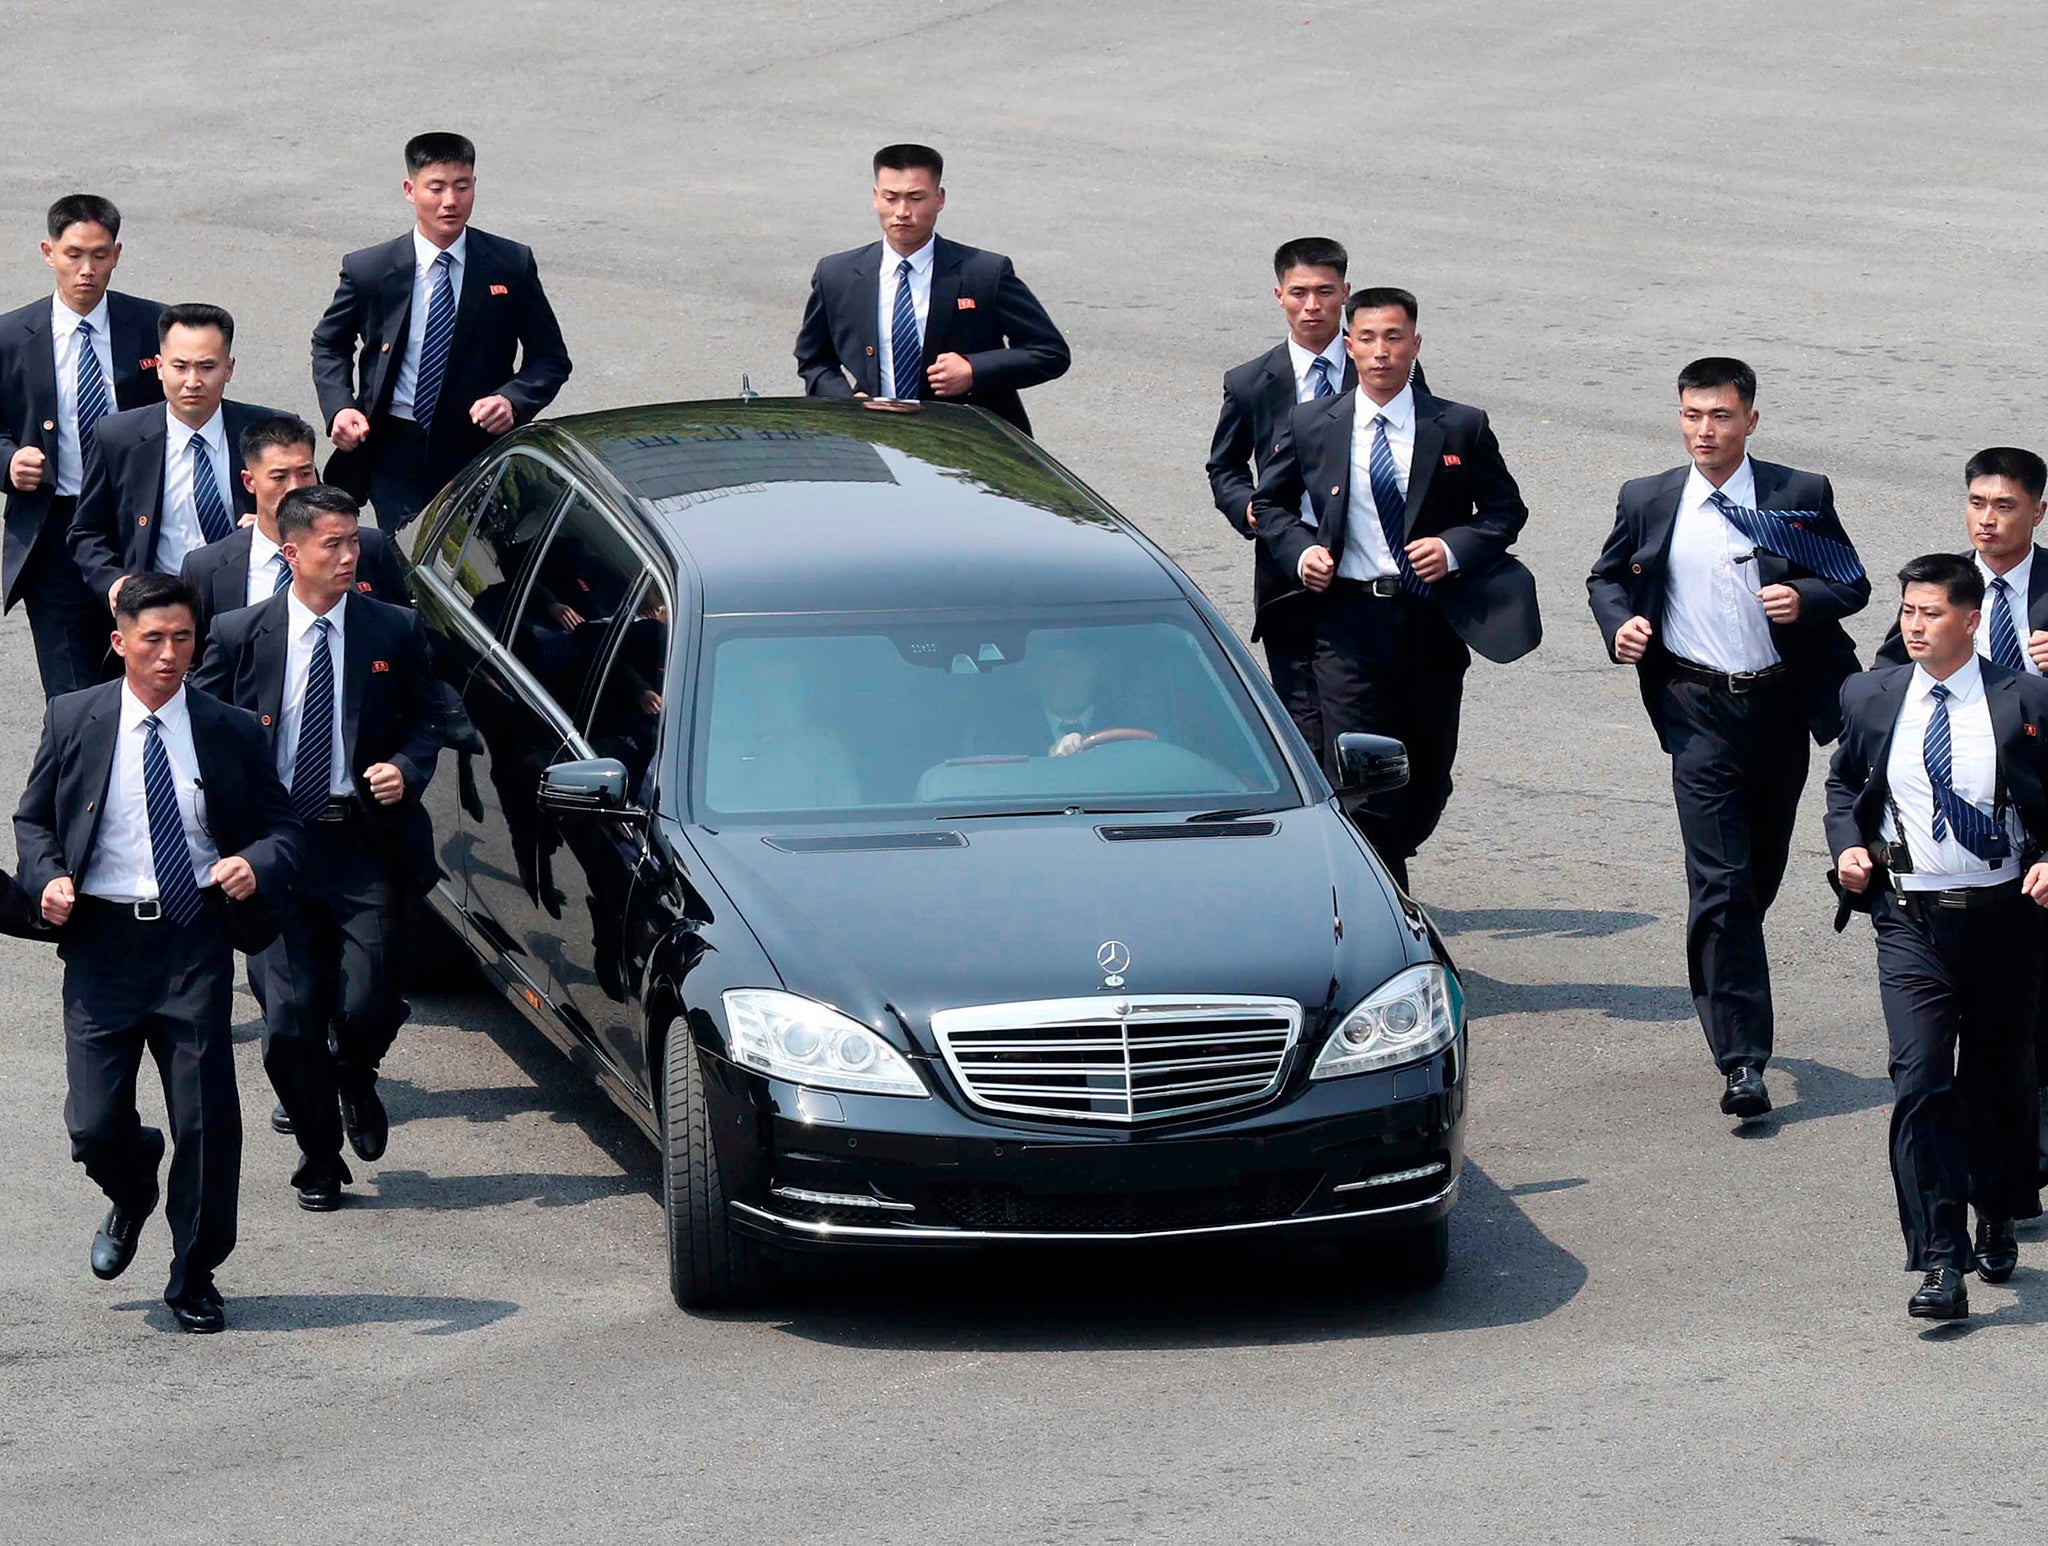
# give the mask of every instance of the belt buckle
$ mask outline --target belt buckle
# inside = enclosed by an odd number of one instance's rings
[[[1756,674],[1748,672],[1728,673],[1727,682],[1730,693],[1734,695],[1746,695],[1753,690]]]
[[[1378,599],[1390,599],[1398,595],[1398,580],[1380,575],[1368,583],[1368,593]]]
[[[134,917],[140,921],[159,921],[162,916],[161,898],[139,901],[132,904]]]

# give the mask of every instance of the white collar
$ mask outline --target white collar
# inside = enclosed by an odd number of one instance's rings
[[[1983,698],[1983,685],[1978,656],[1973,651],[1965,663],[1943,683],[1949,689],[1951,705],[1968,705]],[[1916,664],[1909,687],[1910,695],[1929,699],[1936,680],[1927,672],[1924,666]]]
[[[107,296],[104,292],[92,312],[82,317],[53,292],[52,303],[52,333],[61,338],[71,336],[81,322],[91,322],[97,336],[104,338],[110,337]]]
[[[1412,426],[1415,415],[1414,393],[1412,383],[1404,386],[1397,396],[1384,405],[1377,404],[1360,388],[1356,393],[1356,417],[1359,425],[1369,425],[1376,416],[1384,415],[1390,427],[1396,430],[1405,430]]]
[[[1310,352],[1290,335],[1286,342],[1296,382],[1302,382],[1311,370],[1315,359],[1322,358],[1328,361],[1331,367],[1331,383],[1333,391],[1342,392],[1345,359],[1344,352],[1344,336],[1341,330],[1319,354]]]
[[[1686,485],[1681,497],[1681,509],[1691,509],[1706,505],[1716,492],[1723,494],[1732,503],[1747,508],[1756,508],[1755,480],[1752,463],[1746,454],[1743,461],[1718,490],[1708,481],[1695,464],[1690,465]]]
[[[315,614],[298,596],[295,587],[286,590],[289,636],[295,643],[312,630],[317,619],[323,616],[330,622],[332,638],[338,643],[343,635],[346,594],[324,614]]]
[[[907,255],[914,276],[921,278],[930,272],[935,261],[936,232],[924,245],[911,254]],[[884,239],[882,246],[885,265],[892,274],[896,272],[906,255],[898,254]]]
[[[423,270],[430,270],[443,250],[426,238],[415,225],[412,234],[417,266]],[[452,267],[461,267],[466,261],[467,226],[445,250],[450,255]]]
[[[124,680],[122,687],[120,729],[124,734],[133,730],[154,712],[164,733],[185,729],[189,717],[185,686],[181,683],[176,693],[160,708],[152,712],[136,695],[131,685]]]
[[[1990,601],[1988,593],[1994,579],[2004,579],[2019,606],[2024,611],[2028,597],[2034,550],[2030,543],[2027,554],[2001,577],[1993,573],[1980,554],[1975,556],[1975,561],[1985,582],[1987,591],[1986,610],[1988,619]],[[2022,628],[2021,632],[2024,639],[2026,630]]]
[[[250,561],[252,569],[268,561],[271,556],[281,551],[281,544],[274,541],[264,534],[259,523],[252,522],[249,529],[251,534]]]
[[[205,439],[210,449],[225,454],[224,402],[197,432]],[[171,450],[179,450],[188,445],[193,431],[171,411],[170,405],[165,403],[165,414],[167,436]]]

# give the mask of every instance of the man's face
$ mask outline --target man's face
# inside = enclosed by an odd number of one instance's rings
[[[2022,485],[2002,476],[1986,476],[1970,481],[1967,491],[1966,527],[1975,550],[1989,563],[1998,565],[2014,563],[2026,555],[2034,540],[2034,534],[2048,509],[2048,502],[2033,499]]]
[[[310,533],[282,545],[282,550],[293,571],[294,587],[304,599],[334,600],[353,588],[360,550],[359,521],[354,515],[323,511],[318,513]]]
[[[1274,289],[1295,342],[1314,353],[1327,347],[1341,327],[1342,306],[1349,293],[1348,283],[1332,268],[1303,266],[1287,269]]]
[[[1419,333],[1403,307],[1393,306],[1374,309],[1362,308],[1352,315],[1346,346],[1357,372],[1361,388],[1376,401],[1388,402],[1399,393],[1408,381],[1420,348]]]
[[[446,247],[452,244],[470,221],[475,195],[475,177],[473,167],[454,163],[430,163],[404,182],[405,197],[415,210],[418,229],[438,246]]]
[[[219,407],[235,368],[225,337],[219,328],[176,325],[169,329],[160,344],[158,374],[166,398],[184,422],[195,427],[205,424]]]
[[[116,653],[123,658],[126,681],[139,697],[162,699],[175,692],[189,668],[195,648],[196,626],[190,607],[179,605],[144,609],[136,618],[118,618],[112,642]]]
[[[1099,665],[1093,654],[1071,643],[1055,643],[1035,663],[1035,674],[1041,700],[1046,710],[1060,718],[1078,718],[1095,703],[1099,679]]]
[[[1980,616],[1979,610],[1961,608],[1949,599],[1946,587],[1936,584],[1917,583],[1904,586],[1900,611],[1900,632],[1909,657],[1917,663],[1948,665],[1962,663],[1974,648],[1974,639]]]
[[[275,541],[277,508],[284,496],[295,489],[309,486],[318,481],[314,448],[309,442],[285,447],[266,446],[261,449],[255,462],[242,470],[242,482],[254,497],[260,526]]]
[[[1713,388],[1692,388],[1681,391],[1679,412],[1681,431],[1687,450],[1695,465],[1705,474],[1719,476],[1737,469],[1746,453],[1746,442],[1758,424],[1758,415],[1732,384]]]
[[[64,230],[57,239],[40,242],[42,257],[56,275],[58,293],[69,307],[82,316],[91,312],[104,296],[120,257],[121,245],[106,228],[95,222],[75,222]]]
[[[903,256],[919,250],[930,238],[945,201],[945,193],[927,168],[899,169],[882,168],[877,174],[873,192],[874,208],[890,247]]]

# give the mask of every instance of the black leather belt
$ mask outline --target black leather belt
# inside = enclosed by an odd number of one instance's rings
[[[346,822],[355,812],[357,807],[352,797],[346,796],[334,796],[329,799],[325,807],[311,819],[318,823],[329,824]]]
[[[1741,695],[1778,685],[1789,677],[1788,667],[1782,662],[1759,671],[1729,673],[1702,666],[1673,655],[1668,659],[1673,674],[1684,679],[1697,681],[1735,695]]]
[[[1925,907],[1929,906],[1952,910],[1967,910],[2010,904],[2022,897],[2022,879],[2016,878],[1990,885],[1934,890],[1901,890],[1897,893],[1905,903]]]
[[[152,923],[165,921],[160,900],[118,901],[81,893],[75,896],[72,914],[72,922],[98,918],[129,922]],[[217,885],[200,888],[200,899],[204,908],[216,909],[223,904],[224,894]]]
[[[1357,580],[1346,578],[1333,578],[1328,589],[1331,594],[1365,597],[1376,599],[1398,599],[1404,595],[1397,577],[1380,577],[1369,581]]]

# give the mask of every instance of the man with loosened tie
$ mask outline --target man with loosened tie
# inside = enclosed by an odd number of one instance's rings
[[[173,1253],[165,1297],[179,1328],[202,1333],[222,1330],[225,1309],[213,1275],[235,1245],[242,1127],[230,1029],[234,949],[261,949],[277,931],[271,908],[296,875],[301,839],[256,718],[184,684],[196,636],[189,591],[176,576],[147,571],[130,578],[116,602],[114,643],[124,677],[53,700],[14,825],[23,883],[57,933],[63,988],[68,1093],[65,1110],[74,1156],[112,1204],[89,1250],[91,1271],[103,1280],[119,1277],[133,1259],[145,1221],[159,1200],[164,1137],[138,1116],[134,1087],[145,1050],[159,1066],[173,1142],[166,1208]]]
[[[1590,605],[1613,660],[1637,667],[1641,694],[1670,766],[1690,893],[1686,945],[1690,992],[1723,1081],[1720,1109],[1746,1123],[1772,1109],[1764,1077],[1776,1034],[1762,925],[1782,881],[1812,741],[1825,745],[1840,732],[1839,688],[1859,666],[1841,620],[1867,604],[1871,585],[1835,510],[1832,487],[1824,476],[1751,459],[1746,447],[1758,424],[1755,373],[1739,359],[1712,356],[1692,362],[1678,375],[1679,428],[1690,459],[1685,466],[1623,485],[1612,530],[1587,580]]]

